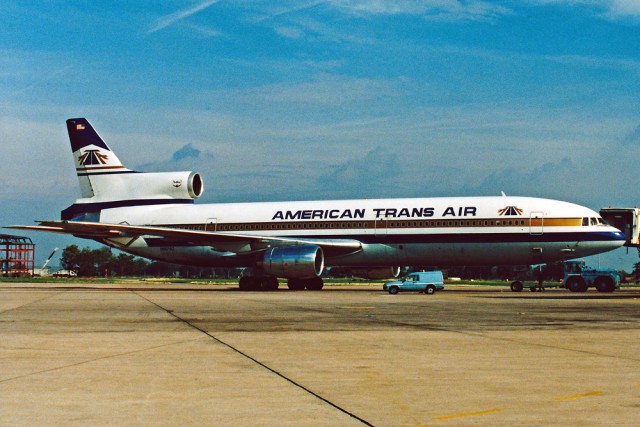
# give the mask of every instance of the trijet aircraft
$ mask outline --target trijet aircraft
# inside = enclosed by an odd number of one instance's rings
[[[126,168],[85,118],[67,119],[67,126],[82,197],[62,212],[62,221],[40,221],[38,225],[9,227],[69,234],[96,241],[129,253],[151,259],[187,265],[214,267],[247,267],[238,285],[245,290],[273,290],[278,288],[278,278],[287,279],[288,288],[295,290],[320,290],[323,286],[322,274],[326,267],[338,266],[349,267],[359,275],[368,278],[396,277],[403,265],[518,265],[537,264],[588,256],[612,250],[625,244],[625,234],[605,223],[595,211],[572,203],[538,198],[502,196],[490,197],[460,197],[200,204],[193,203],[205,191],[200,173],[190,172],[141,173]]]

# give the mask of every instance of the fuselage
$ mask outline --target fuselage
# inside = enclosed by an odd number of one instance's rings
[[[538,198],[501,196],[497,197],[479,197],[349,200],[215,204],[171,204],[152,206],[134,206],[105,209],[100,212],[100,222],[209,231],[225,234],[292,238],[316,240],[329,239],[334,240],[347,239],[361,242],[361,250],[344,253],[326,253],[326,266],[353,266],[374,267],[396,265],[514,265],[543,263],[593,255],[620,247],[626,242],[622,232],[604,223],[595,211],[572,203]],[[245,266],[252,256],[231,254],[251,253],[250,243],[240,240],[216,244],[195,246],[186,239],[170,241],[148,237],[144,237],[128,244],[124,250],[153,259],[204,266]],[[104,242],[121,247],[123,239]]]

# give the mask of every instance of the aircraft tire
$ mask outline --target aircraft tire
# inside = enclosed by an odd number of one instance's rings
[[[318,291],[322,289],[324,284],[322,279],[318,277],[318,278],[309,279],[306,284],[306,288],[307,290]]]
[[[255,278],[251,277],[241,277],[239,281],[239,289],[242,291],[251,291],[258,290],[260,284],[259,283]]]
[[[304,290],[305,288],[305,283],[302,279],[297,279],[289,278],[287,282],[287,285],[290,290],[298,291],[299,290]]]
[[[279,288],[279,283],[276,277],[270,276],[266,276],[260,279],[260,286],[262,291],[275,291]]]

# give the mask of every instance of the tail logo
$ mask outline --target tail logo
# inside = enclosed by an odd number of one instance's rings
[[[500,216],[519,216],[523,214],[523,209],[513,206],[507,206],[507,207],[500,209],[498,212]]]
[[[99,165],[105,165],[108,159],[108,155],[100,153],[99,150],[87,150],[82,152],[78,160],[81,166]]]

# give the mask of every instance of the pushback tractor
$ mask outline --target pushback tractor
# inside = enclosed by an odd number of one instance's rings
[[[620,287],[620,276],[616,271],[607,269],[596,269],[588,267],[582,259],[564,262],[564,278],[562,286],[573,292],[584,292],[591,286],[600,292],[612,292]],[[622,231],[625,237],[625,247],[636,247],[640,251],[640,208],[609,208],[600,209],[600,216],[610,225]],[[514,281],[511,285],[511,291],[518,292],[523,290],[524,284],[520,281]],[[530,290],[542,290],[546,287],[540,284],[529,287]],[[587,225],[591,218],[583,218],[583,225]]]

